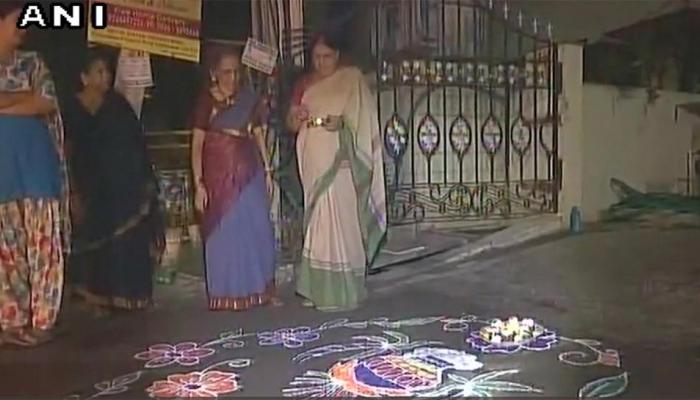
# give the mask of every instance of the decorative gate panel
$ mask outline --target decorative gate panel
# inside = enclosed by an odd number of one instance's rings
[[[521,14],[514,17],[507,8],[501,11],[471,1],[425,0],[392,0],[373,3],[374,20],[371,47],[377,63],[377,101],[386,150],[390,222],[394,225],[424,221],[505,218],[557,211],[559,165],[557,136],[559,127],[558,106],[560,71],[556,47],[551,39],[551,27],[543,27],[535,20],[526,23]]]

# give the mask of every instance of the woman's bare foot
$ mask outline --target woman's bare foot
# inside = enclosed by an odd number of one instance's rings
[[[101,318],[110,316],[112,313],[110,309],[106,307],[97,305],[93,305],[91,308],[91,312],[93,317],[97,318]]]
[[[81,302],[80,306],[82,310],[88,313],[94,318],[100,318],[105,317],[111,315],[111,312],[109,308],[96,304],[89,302]]]
[[[274,307],[280,307],[284,305],[284,302],[280,299],[276,297],[272,297],[270,300],[270,304]]]

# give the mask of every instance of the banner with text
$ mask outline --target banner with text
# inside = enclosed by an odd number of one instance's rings
[[[100,0],[99,2],[107,5],[107,28],[103,29],[88,28],[88,42],[134,50],[195,62],[199,62],[200,56],[200,35],[202,7],[202,0]]]

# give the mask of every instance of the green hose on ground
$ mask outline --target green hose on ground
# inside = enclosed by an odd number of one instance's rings
[[[648,214],[662,212],[680,214],[690,214],[700,216],[700,197],[694,197],[675,194],[663,193],[643,193],[633,188],[620,180],[612,178],[610,184],[613,191],[618,196],[619,202],[611,206],[603,215],[603,220],[609,222],[617,222],[632,221]]]

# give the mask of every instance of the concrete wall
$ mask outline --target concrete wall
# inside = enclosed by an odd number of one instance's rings
[[[574,206],[581,206],[583,202],[583,165],[584,155],[582,150],[583,146],[583,46],[570,44],[560,46],[559,51],[562,68],[562,93],[560,97],[560,111],[562,124],[559,136],[559,152],[563,167],[562,175],[562,185],[559,197],[559,210],[561,215],[567,215]]]
[[[563,88],[560,104],[562,124],[559,137],[560,155],[563,160],[563,176],[559,208],[562,215],[567,216],[573,206],[582,208],[584,220],[591,221],[599,219],[601,211],[618,201],[610,187],[610,178],[617,178],[642,191],[683,192],[686,187],[687,163],[686,155],[692,150],[693,132],[700,132],[700,119],[681,110],[676,111],[679,104],[700,101],[700,95],[674,92],[662,92],[653,104],[649,104],[646,90],[640,88],[622,93],[617,87],[583,83],[582,71],[583,59],[582,45],[560,45],[560,59],[563,65]]]
[[[595,220],[599,213],[617,201],[609,183],[611,178],[617,178],[642,191],[684,192],[687,169],[687,155],[691,148],[694,126],[700,122],[696,117],[680,110],[676,115],[677,105],[688,102],[700,101],[700,95],[674,92],[662,92],[653,104],[648,104],[646,91],[642,89],[625,92],[624,97],[617,88],[605,85],[585,84],[583,88],[583,156],[582,207],[585,219]]]

